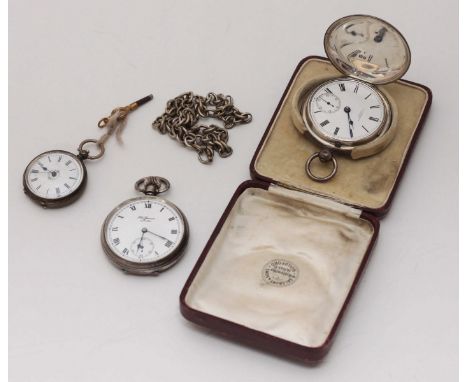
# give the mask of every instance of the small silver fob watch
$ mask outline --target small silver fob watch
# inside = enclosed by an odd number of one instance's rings
[[[101,243],[106,254],[113,264],[127,273],[139,275],[155,275],[173,266],[181,257],[189,236],[189,228],[186,218],[179,208],[169,201],[157,196],[171,188],[168,180],[161,177],[152,176],[143,178],[136,182],[135,189],[145,195],[130,199],[121,203],[109,213],[103,224],[101,234]]]
[[[81,154],[75,155],[67,151],[61,150],[52,150],[43,153],[31,160],[24,172],[23,177],[23,185],[24,191],[30,198],[44,207],[49,207],[49,208],[66,206],[80,197],[84,190],[87,180],[87,172],[84,163],[84,159],[94,159],[94,157],[90,158]],[[82,145],[79,150],[82,150]]]
[[[100,129],[106,128],[107,132],[99,139],[85,139],[79,145],[77,154],[62,150],[52,150],[41,153],[32,159],[27,166],[23,174],[23,188],[26,195],[44,208],[57,208],[66,206],[75,201],[83,194],[87,181],[87,172],[84,160],[98,160],[105,154],[105,144],[107,140],[119,126],[124,124],[129,113],[153,99],[153,95],[149,95],[124,107],[118,107],[114,109],[109,117],[102,118],[97,124]],[[99,150],[93,156],[88,148],[93,145]]]
[[[337,20],[326,31],[324,39],[325,50],[331,62],[345,77],[334,78],[318,84],[306,84],[295,99],[303,123],[311,137],[324,149],[311,155],[306,163],[306,173],[315,181],[327,181],[335,175],[337,168],[334,152],[347,154],[354,159],[370,156],[382,151],[393,139],[395,131],[392,122],[395,112],[383,91],[375,86],[394,82],[403,76],[410,64],[410,52],[407,42],[397,29],[385,21],[375,17],[366,15],[352,15]],[[332,162],[333,166],[331,173],[323,178],[312,173],[312,161],[317,158],[322,162]]]

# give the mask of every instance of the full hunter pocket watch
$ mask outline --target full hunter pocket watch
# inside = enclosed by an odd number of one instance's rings
[[[106,254],[114,265],[128,273],[139,275],[155,275],[173,266],[181,257],[189,235],[189,228],[186,218],[179,208],[169,201],[157,196],[171,188],[168,180],[161,177],[151,176],[143,178],[136,182],[135,189],[145,195],[124,201],[110,212],[104,222],[101,233],[101,243]]]
[[[307,82],[293,97],[293,120],[295,124],[305,125],[309,137],[321,145],[322,150],[311,155],[306,162],[305,169],[309,177],[315,181],[323,182],[332,178],[337,172],[338,164],[334,154],[339,153],[355,159],[371,156],[385,149],[392,140],[396,132],[396,108],[385,94],[384,88],[376,86],[394,82],[403,76],[410,64],[410,52],[407,42],[397,29],[385,21],[372,16],[362,15],[352,15],[340,19],[333,23],[325,33],[324,42],[325,51],[332,64],[346,76],[324,80]],[[333,165],[327,176],[319,176],[312,171],[315,158],[322,164],[329,162]]]

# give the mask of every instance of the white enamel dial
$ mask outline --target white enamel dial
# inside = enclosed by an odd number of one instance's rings
[[[341,102],[339,98],[332,93],[330,92],[323,92],[315,98],[315,101],[317,109],[325,113],[333,113],[339,110],[341,105]]]
[[[73,154],[63,151],[56,150],[43,153],[31,161],[25,172],[25,183],[29,190],[35,195],[42,198],[51,200],[63,198],[71,194],[77,190],[83,181],[84,177],[84,167],[80,160]]]
[[[387,116],[386,105],[382,97],[373,86],[351,78],[342,78],[322,83],[308,98],[307,113],[317,134],[328,141],[336,142],[357,143],[369,140],[380,132]]]
[[[113,210],[107,218],[103,230],[105,242],[110,250],[121,259],[136,263],[147,263],[159,261],[171,255],[179,246],[184,238],[185,232],[185,226],[183,217],[176,207],[164,200],[156,197],[147,196],[128,200]]]

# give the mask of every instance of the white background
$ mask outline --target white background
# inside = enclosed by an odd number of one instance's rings
[[[9,259],[10,381],[171,381],[189,379],[199,381],[284,380],[357,381],[455,381],[457,377],[458,293],[457,221],[458,55],[457,1],[354,2],[178,1],[119,2],[115,1],[16,1],[10,3],[9,216]],[[178,312],[178,295],[192,267],[237,185],[249,177],[248,165],[261,136],[297,63],[306,55],[323,55],[322,38],[327,26],[338,17],[355,13],[368,13],[387,19],[404,33],[412,49],[412,65],[404,78],[428,85],[434,92],[434,103],[391,210],[382,223],[381,234],[371,260],[327,358],[318,367],[306,367],[219,338],[186,322]],[[192,234],[185,258],[174,268],[156,279],[125,276],[109,264],[100,248],[99,227],[107,212],[124,199],[134,196],[133,181],[149,174],[169,177],[173,187],[167,197],[181,207],[189,218]],[[123,136],[124,146],[111,139],[104,159],[88,164],[89,183],[82,199],[63,210],[45,211],[30,202],[21,191],[21,175],[30,158],[43,151],[56,148],[74,151],[81,140],[101,135],[95,123],[117,105],[123,105],[152,92],[156,99],[132,114]],[[151,121],[163,111],[166,100],[190,89],[202,95],[212,91],[233,95],[236,105],[254,115],[253,123],[232,129],[229,137],[235,151],[229,159],[216,158],[210,167],[199,164],[194,153],[150,129]]]

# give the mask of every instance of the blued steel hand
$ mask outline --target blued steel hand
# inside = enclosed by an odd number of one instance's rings
[[[349,106],[346,106],[344,109],[345,113],[347,113],[348,122],[350,134],[350,137],[353,138],[353,122],[350,116],[350,112],[351,110]]]
[[[167,241],[171,241],[165,237],[155,233],[146,229],[146,231],[144,231],[154,235],[155,236]]]
[[[145,248],[141,245],[145,232],[146,234],[147,230],[146,228],[142,228],[142,234],[139,242],[137,246],[137,250]]]

